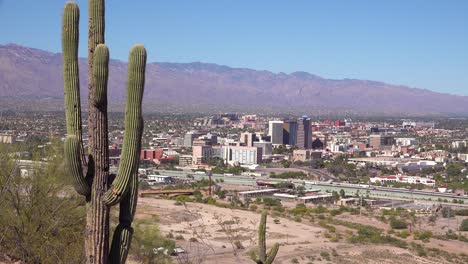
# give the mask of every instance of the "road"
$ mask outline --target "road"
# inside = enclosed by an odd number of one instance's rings
[[[337,183],[332,183],[320,181],[309,181],[290,179],[291,180],[273,179],[266,177],[240,176],[236,175],[232,176],[226,176],[222,174],[212,174],[212,181],[222,180],[227,184],[251,186],[256,186],[256,181],[261,180],[266,181],[291,182],[298,186],[303,186],[307,189],[318,189],[325,192],[330,192],[334,191],[338,192],[342,189],[349,195],[355,195],[357,191],[361,194],[376,198],[388,198],[406,200],[437,201],[439,198],[443,200],[446,199],[450,203],[453,199],[462,200],[465,204],[457,204],[461,206],[468,207],[468,196],[458,196],[454,194],[414,190],[386,187],[371,186],[367,187],[355,184]],[[188,174],[193,175],[195,180],[208,179],[208,175],[204,174],[196,174],[190,171],[173,171],[159,170],[160,175],[170,176],[178,178],[186,178]]]

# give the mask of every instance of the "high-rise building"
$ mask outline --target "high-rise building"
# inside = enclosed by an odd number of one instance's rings
[[[288,145],[296,145],[297,139],[297,122],[294,120],[288,120],[283,122],[283,144]]]
[[[298,118],[297,123],[297,137],[296,146],[297,146],[301,149],[310,149],[311,147],[311,133],[310,128],[311,122],[310,118],[306,116],[302,116],[301,118]]]
[[[283,144],[283,121],[269,121],[269,128],[268,135],[271,136],[271,143],[274,144]]]

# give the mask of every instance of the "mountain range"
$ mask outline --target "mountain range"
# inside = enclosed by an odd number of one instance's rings
[[[144,102],[145,109],[158,111],[158,106],[169,106],[181,109],[232,109],[238,111],[247,109],[262,112],[266,109],[279,112],[283,109],[300,113],[331,113],[335,112],[373,115],[468,115],[468,96],[460,96],[441,93],[428,90],[374,81],[351,79],[336,80],[323,78],[306,72],[295,72],[290,74],[231,67],[208,63],[164,63],[147,63]],[[61,101],[63,97],[62,68],[62,54],[11,44],[0,45],[0,93],[3,101],[27,100],[41,102],[46,98],[51,100]],[[111,60],[110,64],[108,93],[110,102],[118,106],[124,102],[127,65],[123,61]],[[80,58],[80,84],[82,97],[87,98],[86,58]]]

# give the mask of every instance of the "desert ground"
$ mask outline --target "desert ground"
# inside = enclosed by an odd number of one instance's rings
[[[156,215],[159,219],[158,224],[162,233],[183,236],[183,240],[177,240],[177,245],[183,248],[188,252],[182,257],[174,258],[174,263],[185,263],[184,260],[190,259],[194,263],[255,263],[250,259],[248,251],[256,248],[257,238],[257,228],[260,218],[259,212],[218,207],[213,205],[189,202],[182,205],[175,205],[175,201],[159,198],[149,197],[139,199],[137,219],[143,219]],[[427,256],[421,257],[414,251],[389,245],[361,244],[351,244],[344,241],[332,242],[324,236],[326,229],[308,220],[297,222],[291,219],[274,217],[269,216],[267,222],[267,249],[277,242],[280,247],[275,263],[406,263],[410,261],[414,263],[452,263],[441,257]],[[430,242],[423,245],[440,249],[452,253],[460,254],[468,252],[468,243],[451,240],[442,240],[431,238]],[[335,218],[373,226],[386,230],[390,229],[389,225],[371,217],[346,214],[342,214]],[[443,229],[444,222],[439,220],[431,226],[434,232]],[[424,243],[407,237],[406,242]],[[347,228],[343,226],[337,226],[337,230],[345,232]]]

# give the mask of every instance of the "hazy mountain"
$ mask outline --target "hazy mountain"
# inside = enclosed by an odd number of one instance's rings
[[[464,115],[468,114],[468,96],[458,96],[439,93],[423,89],[418,89],[372,81],[350,79],[336,80],[326,79],[304,72],[296,72],[289,74],[230,67],[213,64],[194,62],[196,63],[148,63],[147,68],[145,94],[145,105],[151,107],[161,104],[198,108],[203,105],[217,107],[225,105],[237,109],[273,109],[277,108],[292,109],[305,113],[317,111],[335,111],[374,114],[407,114],[411,115],[432,114],[453,114]],[[0,94],[9,100],[43,98],[47,97],[61,99],[63,94],[61,69],[62,59],[60,54],[9,44],[0,46]],[[111,102],[119,103],[125,100],[126,63],[120,61],[112,60],[110,64],[109,94]],[[86,59],[80,59],[80,77],[82,94],[87,96]]]

